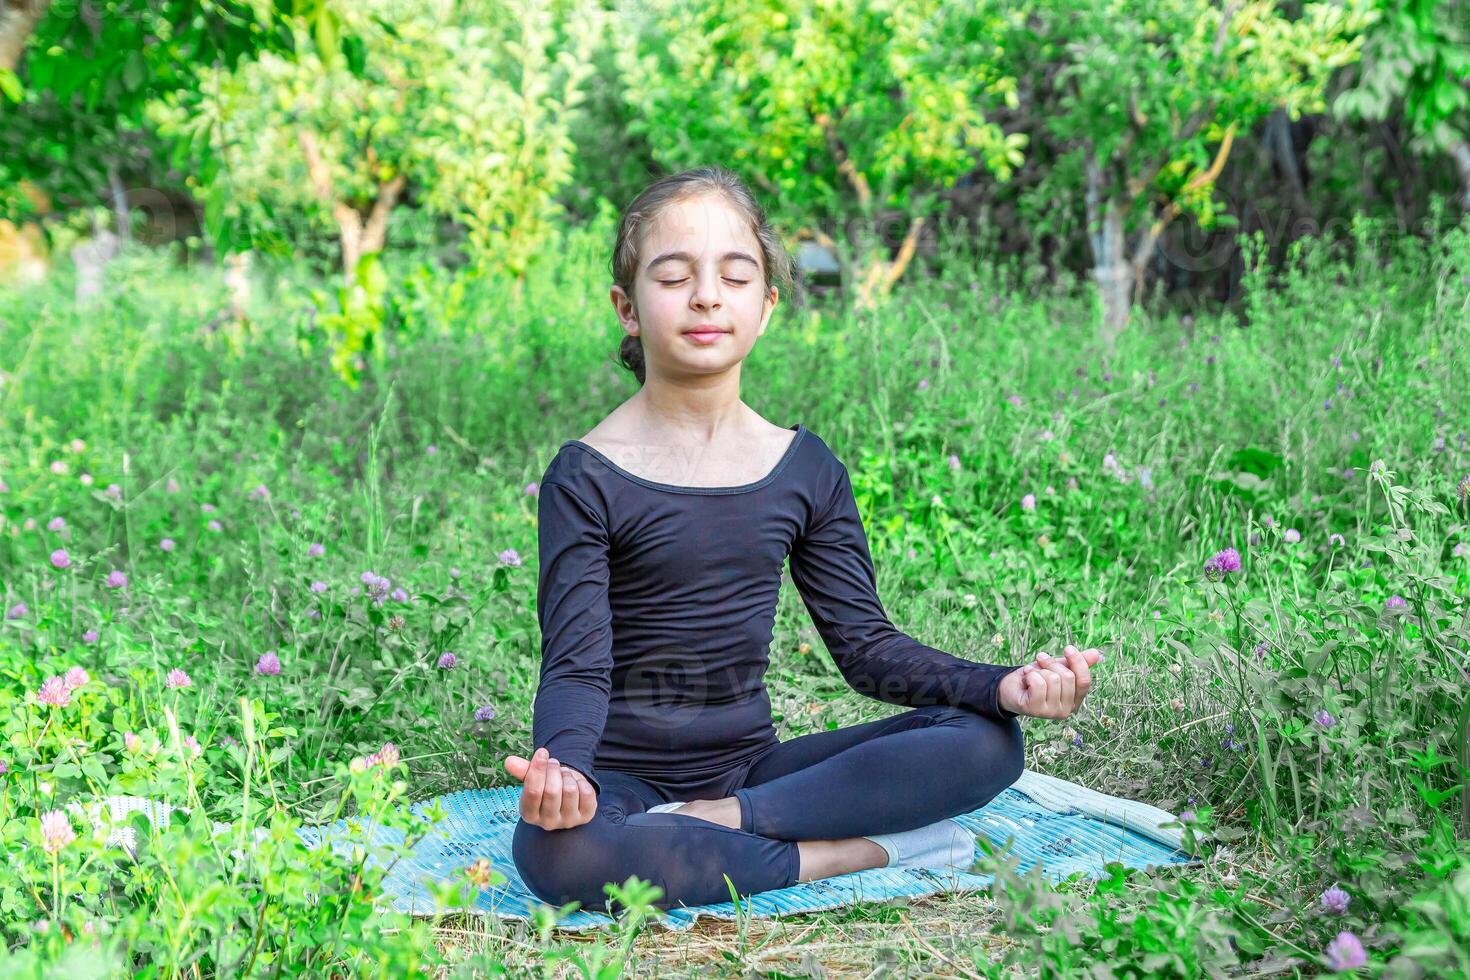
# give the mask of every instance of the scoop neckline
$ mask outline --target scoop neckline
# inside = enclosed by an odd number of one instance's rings
[[[580,440],[574,439],[565,441],[561,447],[575,446],[592,455],[614,472],[635,483],[656,490],[679,493],[712,495],[740,493],[757,490],[769,484],[777,478],[795,455],[797,449],[808,431],[804,424],[798,423],[788,429],[795,430],[796,434],[772,470],[759,480],[742,485],[723,487],[692,487],[661,483],[643,478],[621,467],[596,448]]]

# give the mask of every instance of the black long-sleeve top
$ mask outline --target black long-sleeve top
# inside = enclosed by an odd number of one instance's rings
[[[759,481],[735,487],[683,487],[654,482],[630,473],[585,442],[564,442],[539,482],[537,613],[542,634],[540,683],[533,707],[533,744],[586,775],[600,793],[594,767],[653,777],[708,775],[746,761],[777,741],[764,677],[785,559],[814,624],[844,678],[856,691],[881,701],[904,706],[952,705],[1001,719],[1016,717],[997,703],[999,680],[1014,667],[972,662],[925,645],[893,626],[879,601],[870,553],[846,467],[817,435],[798,423],[795,437],[774,469]]]

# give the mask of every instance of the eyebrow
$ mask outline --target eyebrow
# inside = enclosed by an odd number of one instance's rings
[[[656,266],[667,261],[692,262],[695,257],[688,252],[676,251],[663,254],[650,261],[645,270],[650,271]],[[721,263],[734,260],[742,260],[759,267],[757,260],[747,253],[739,251],[731,251],[724,254],[720,259]]]

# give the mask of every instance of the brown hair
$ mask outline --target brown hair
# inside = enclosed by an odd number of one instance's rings
[[[634,281],[639,265],[639,245],[646,230],[668,206],[706,194],[719,194],[748,220],[761,249],[766,289],[776,284],[782,299],[796,307],[801,305],[801,292],[794,262],[770,224],[765,211],[739,176],[729,170],[716,166],[692,169],[659,178],[639,193],[622,214],[610,263],[613,281],[625,291],[630,298],[634,297]],[[634,373],[641,386],[646,376],[641,336],[624,335],[618,349],[618,363]]]

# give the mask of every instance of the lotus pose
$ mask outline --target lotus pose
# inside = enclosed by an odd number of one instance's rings
[[[507,756],[505,769],[524,783],[513,858],[530,891],[546,902],[603,909],[606,885],[636,875],[662,888],[661,908],[729,900],[725,875],[742,896],[872,867],[969,867],[974,861],[974,836],[950,818],[984,805],[1020,777],[1024,744],[1017,716],[1065,719],[1085,699],[1099,652],[1075,648],[1017,667],[972,662],[924,645],[891,624],[876,593],[874,568],[846,467],[814,431],[769,424],[739,399],[741,364],[765,329],[783,286],[795,293],[792,264],[745,184],[722,168],[704,168],[661,178],[642,192],[621,218],[612,261],[612,302],[625,332],[619,355],[642,388],[582,438],[564,441],[539,482],[537,606],[543,657],[533,713],[531,757]],[[911,709],[885,719],[778,741],[764,679],[784,563],[840,674],[861,694]]]

